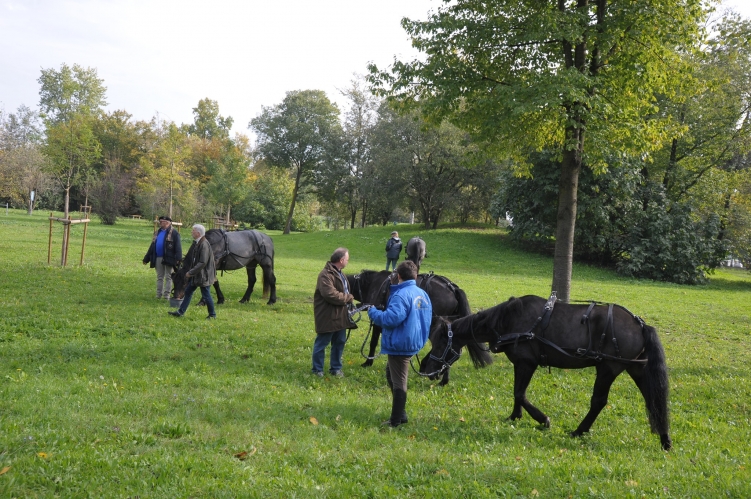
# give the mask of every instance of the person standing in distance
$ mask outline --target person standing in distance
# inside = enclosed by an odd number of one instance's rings
[[[396,267],[402,247],[402,242],[396,230],[391,233],[391,237],[388,241],[386,245],[386,255],[387,261],[385,270],[389,271],[389,265],[391,265],[393,271]]]
[[[180,234],[172,226],[172,221],[170,217],[166,216],[159,216],[159,229],[154,234],[151,245],[143,259],[143,265],[150,263],[150,267],[156,269],[157,278],[156,285],[156,299],[168,299],[172,288],[172,282],[171,275],[174,269],[182,260],[182,252]]]
[[[208,308],[208,314],[207,319],[216,319],[216,314],[214,304],[210,291],[210,287],[216,280],[216,267],[211,244],[205,239],[205,226],[196,223],[192,228],[192,236],[194,240],[191,249],[193,249],[191,261],[185,262],[189,269],[185,275],[188,282],[182,303],[177,311],[170,311],[169,314],[178,317],[182,317],[189,306],[193,294],[196,289],[200,288],[202,297]]]
[[[316,337],[313,347],[312,360],[312,371],[315,376],[323,377],[323,372],[326,348],[331,344],[329,372],[336,377],[345,377],[342,368],[342,357],[347,337],[347,329],[354,329],[358,326],[350,319],[349,310],[349,305],[353,303],[354,297],[349,291],[347,278],[341,271],[349,262],[349,251],[342,247],[335,250],[318,276],[314,297],[314,314]]]
[[[397,282],[391,285],[389,298],[385,310],[379,310],[372,306],[367,312],[372,323],[382,327],[381,346],[381,353],[389,355],[386,370],[386,380],[392,392],[392,406],[391,417],[382,424],[394,428],[409,421],[405,410],[407,398],[407,382],[410,358],[421,350],[428,340],[432,318],[432,305],[426,292],[416,285],[417,267],[412,261],[404,261],[396,267]]]

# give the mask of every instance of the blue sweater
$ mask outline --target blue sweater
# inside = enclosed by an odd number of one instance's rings
[[[381,353],[390,355],[411,356],[419,352],[428,340],[432,318],[432,305],[429,298],[425,292],[417,286],[415,280],[409,280],[390,287],[391,292],[386,309],[382,312],[373,307],[368,310],[369,318],[375,325],[382,326]]]

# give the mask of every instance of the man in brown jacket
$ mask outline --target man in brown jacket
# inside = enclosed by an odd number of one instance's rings
[[[216,319],[216,313],[210,290],[210,286],[216,281],[216,267],[211,244],[205,239],[205,226],[196,223],[192,228],[193,243],[191,260],[184,263],[190,268],[184,276],[189,280],[182,303],[177,311],[170,311],[169,314],[178,317],[182,317],[190,304],[193,293],[197,288],[201,288],[201,294],[208,308],[208,314],[207,319]]]
[[[323,372],[325,356],[325,349],[331,344],[329,372],[336,377],[343,377],[342,364],[342,357],[348,329],[357,328],[356,324],[351,321],[347,304],[352,304],[354,297],[349,291],[347,279],[341,270],[348,264],[349,254],[347,248],[337,248],[318,276],[314,297],[314,309],[316,337],[313,348],[312,361],[312,371],[315,376],[323,377]]]

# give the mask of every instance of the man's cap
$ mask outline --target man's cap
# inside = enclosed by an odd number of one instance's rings
[[[159,221],[165,220],[171,222],[172,222],[172,219],[170,217],[166,216],[160,216],[159,219]]]

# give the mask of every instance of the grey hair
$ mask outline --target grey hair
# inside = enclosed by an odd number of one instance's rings
[[[200,224],[196,224],[192,226],[192,229],[198,231],[201,237],[205,236],[205,234],[206,230],[204,226]]]
[[[330,258],[330,262],[333,263],[339,262],[348,252],[348,248],[341,247],[336,249]]]

